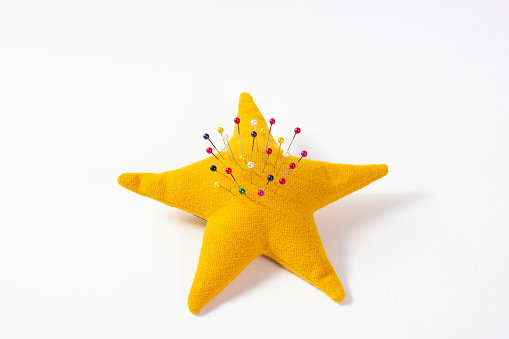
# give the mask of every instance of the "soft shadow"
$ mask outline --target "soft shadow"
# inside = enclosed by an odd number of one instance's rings
[[[168,218],[170,218],[173,220],[177,219],[178,220],[186,223],[191,225],[195,227],[199,227],[200,229],[204,229],[207,223],[208,222],[204,219],[195,215],[188,213],[180,211],[182,213],[179,213],[168,215]]]
[[[367,195],[368,194],[353,196],[347,199],[343,199],[315,213],[315,220],[327,255],[343,284],[346,294],[345,298],[339,305],[350,305],[353,300],[348,285],[348,257],[347,244],[351,245],[349,237],[355,232],[361,231],[362,227],[369,226],[374,227],[381,224],[373,222],[373,220],[382,219],[411,207],[427,199],[429,196],[421,192],[410,192],[408,193]]]

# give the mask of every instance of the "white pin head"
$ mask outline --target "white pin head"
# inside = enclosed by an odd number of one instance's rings
[[[250,120],[252,121],[250,122],[252,126],[256,126],[257,124],[257,120],[253,119],[254,120]]]
[[[287,157],[291,154],[287,151],[285,151],[283,154],[284,157]]]
[[[223,137],[224,140],[227,140],[229,138],[228,134],[224,134]]]
[[[254,167],[254,162],[251,161],[247,163],[248,168],[250,168],[250,169]]]
[[[224,145],[221,149],[221,151],[226,152],[227,152],[228,148],[225,146]]]

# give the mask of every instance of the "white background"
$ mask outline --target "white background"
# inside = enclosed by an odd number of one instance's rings
[[[126,1],[0,1],[0,338],[269,338],[303,337],[312,338],[509,338],[508,286],[509,234],[508,198],[509,152],[509,2],[503,1]],[[291,137],[294,126],[303,128],[292,149],[307,149],[310,159],[353,164],[386,163],[390,167],[388,176],[314,214],[326,251],[349,296],[337,305],[322,292],[265,257],[256,260],[196,317],[187,310],[187,297],[197,265],[205,223],[190,215],[128,191],[117,185],[117,176],[126,171],[164,172],[204,159],[206,144],[200,135],[208,131],[218,141],[215,129],[221,125],[231,134],[240,92],[249,92],[266,118],[276,117],[275,136]]]

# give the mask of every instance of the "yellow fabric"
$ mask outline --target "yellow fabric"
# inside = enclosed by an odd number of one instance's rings
[[[387,165],[354,165],[336,164],[302,159],[295,169],[285,176],[287,182],[274,194],[280,178],[291,162],[297,162],[299,157],[288,156],[277,176],[275,174],[283,158],[281,150],[276,164],[276,157],[279,145],[271,134],[268,146],[273,149],[263,175],[262,170],[266,159],[261,128],[269,129],[265,120],[249,94],[241,93],[239,107],[240,128],[244,161],[240,160],[241,150],[236,126],[229,142],[240,167],[222,151],[225,165],[232,168],[236,180],[247,192],[243,195],[239,194],[238,187],[230,176],[225,173],[224,166],[212,156],[185,167],[159,174],[147,173],[123,173],[118,180],[119,184],[134,192],[188,212],[207,220],[198,266],[187,304],[191,312],[196,314],[258,256],[265,255],[320,289],[336,302],[343,300],[345,293],[341,283],[327,257],[314,221],[313,212],[359,189],[388,174]],[[249,161],[253,139],[249,133],[254,130],[250,124],[251,119],[257,119],[258,145],[254,145],[252,184],[250,171],[247,167],[245,161]],[[256,192],[266,186],[268,174],[273,174],[275,178],[267,187],[261,201]],[[221,142],[218,134],[213,133],[212,138],[217,147]],[[216,181],[232,192],[213,187]],[[217,165],[217,172],[210,171],[211,165]],[[279,135],[279,130],[275,124],[273,129]],[[293,152],[300,154],[293,144]]]

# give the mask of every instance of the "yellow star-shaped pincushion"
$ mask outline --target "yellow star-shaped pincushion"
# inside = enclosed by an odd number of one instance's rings
[[[276,160],[279,145],[271,135],[268,145],[275,151],[269,156],[264,173],[262,172],[266,159],[264,136],[259,132],[263,128],[269,130],[266,122],[250,95],[243,92],[240,97],[239,112],[242,152],[237,129],[228,142],[239,166],[225,152],[221,152],[224,164],[232,169],[237,183],[245,190],[245,194],[240,194],[239,189],[231,176],[225,173],[225,167],[212,156],[182,168],[158,174],[148,173],[123,173],[118,180],[119,184],[134,192],[201,217],[207,221],[197,270],[188,300],[190,312],[197,314],[213,298],[233,280],[258,256],[265,255],[320,289],[336,302],[342,301],[345,295],[342,285],[327,257],[314,221],[313,212],[359,189],[388,174],[387,165],[356,165],[336,164],[310,160],[303,158],[291,172],[285,176],[286,183],[277,189],[279,179],[288,168],[289,162],[297,163],[299,158],[291,155],[285,159],[281,170],[276,174],[283,159],[283,149]],[[250,160],[253,138],[250,133],[254,130],[250,123],[253,118],[257,120],[257,138],[252,159],[255,164],[252,173],[245,163]],[[256,193],[266,186],[268,174],[274,174],[275,180],[269,183],[262,198]],[[232,192],[215,187],[215,181]],[[217,165],[217,172],[210,171],[210,165]],[[241,151],[244,155],[244,161],[240,160]]]

